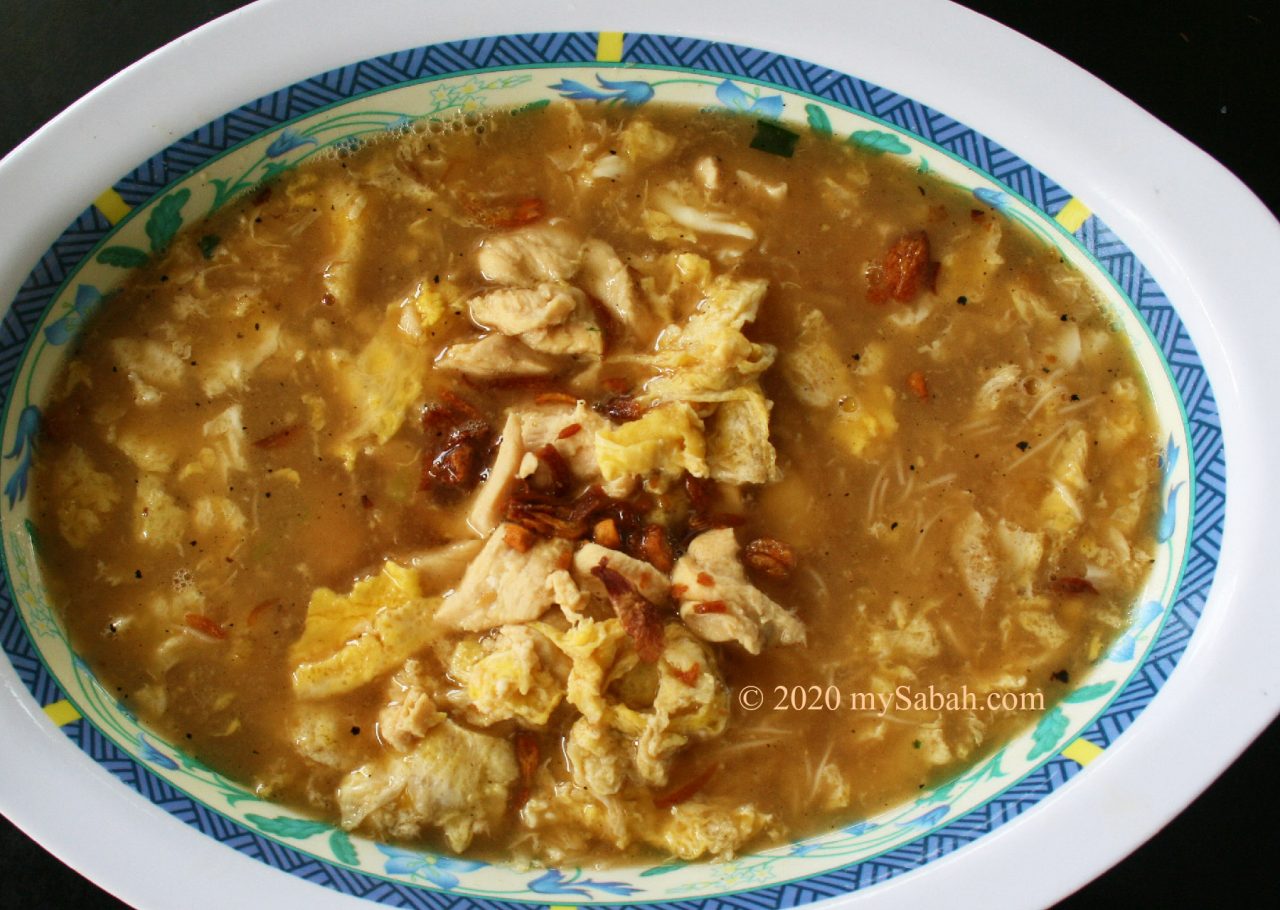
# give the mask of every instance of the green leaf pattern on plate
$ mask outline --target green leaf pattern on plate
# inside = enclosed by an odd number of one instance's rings
[[[912,149],[895,134],[879,130],[860,130],[852,133],[848,142],[865,150],[871,154],[878,155],[886,153],[900,155],[908,154]]]
[[[104,248],[97,256],[97,261],[103,264],[123,268],[138,268],[145,265],[149,260],[149,255],[144,251],[132,246],[117,245]]]
[[[152,252],[158,255],[164,253],[183,222],[181,211],[191,196],[191,189],[183,188],[163,198],[152,210],[146,225],[146,232],[150,240]]]
[[[812,103],[805,105],[807,123],[815,134],[825,137],[831,137],[833,133],[830,119],[823,107]]]

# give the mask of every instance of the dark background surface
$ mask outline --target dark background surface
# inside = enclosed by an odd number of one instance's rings
[[[1224,163],[1276,213],[1280,207],[1280,186],[1271,136],[1280,120],[1280,5],[1271,0],[1202,2],[974,0],[963,3],[1050,47],[1119,90]],[[1062,903],[1061,908],[1212,906],[1233,894],[1243,905],[1280,906],[1274,872],[1280,839],[1274,821],[1280,802],[1270,781],[1280,761],[1280,723],[1275,723],[1207,792],[1155,838],[1112,871]],[[0,155],[10,149],[64,107],[114,73],[177,36],[243,3],[227,0],[0,0],[0,33],[5,39],[0,74],[6,97],[0,115]],[[0,908],[63,907],[102,910],[126,907],[63,866],[0,817]],[[172,908],[184,906],[178,894]]]

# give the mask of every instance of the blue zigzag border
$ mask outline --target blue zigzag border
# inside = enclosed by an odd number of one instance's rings
[[[1084,737],[1102,747],[1110,745],[1148,704],[1183,653],[1204,606],[1218,561],[1226,496],[1225,454],[1216,404],[1195,348],[1175,310],[1142,264],[1108,227],[1092,216],[1074,234],[1133,301],[1169,361],[1191,424],[1197,489],[1191,550],[1179,595],[1145,663]],[[219,153],[272,127],[355,95],[458,72],[526,64],[595,64],[598,33],[500,36],[426,46],[367,60],[324,73],[258,99],[184,136],[120,179],[113,188],[132,206],[139,206]],[[995,178],[1051,216],[1065,205],[1071,194],[1013,153],[948,116],[887,89],[814,64],[745,47],[693,39],[639,34],[625,36],[621,63],[674,66],[726,77],[749,78],[812,94],[881,119],[940,146]],[[179,792],[126,755],[83,719],[63,728],[70,739],[124,783],[186,823],[255,859],[336,891],[394,906],[467,910],[477,905],[514,910],[527,904],[490,901],[398,884],[325,863],[243,828]],[[985,805],[893,852],[808,879],[734,895],[667,902],[681,910],[763,910],[791,907],[877,884],[951,852],[1020,814],[1079,772],[1077,763],[1056,757]],[[8,396],[24,345],[68,275],[111,227],[96,209],[88,208],[72,223],[32,269],[0,324],[0,386]],[[65,697],[36,654],[20,622],[7,585],[0,592],[0,642],[20,678],[41,706]]]

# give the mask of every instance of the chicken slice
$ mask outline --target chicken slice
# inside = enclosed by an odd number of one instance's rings
[[[461,577],[466,568],[481,549],[483,544],[482,540],[462,540],[414,553],[405,560],[405,564],[417,572],[424,591],[431,594],[442,593],[454,585]]]
[[[679,591],[681,617],[691,630],[707,642],[736,641],[751,654],[758,654],[764,645],[774,643],[784,645],[803,642],[806,634],[804,624],[790,612],[772,600],[750,583],[738,559],[738,545],[732,529],[724,528],[703,533],[691,542],[685,555],[677,561],[672,577],[673,587]]]
[[[604,349],[604,336],[594,313],[582,292],[572,289],[578,304],[572,314],[562,323],[524,332],[519,338],[532,349],[546,354],[581,357],[601,357]]]
[[[500,288],[483,293],[471,300],[469,306],[472,319],[481,326],[512,336],[561,324],[573,315],[582,301],[582,292],[569,286],[544,283],[532,288]]]
[[[564,460],[575,478],[584,483],[601,483],[608,494],[615,498],[626,498],[635,488],[634,476],[621,476],[605,483],[596,454],[596,433],[612,429],[612,424],[586,405],[582,400],[572,406],[558,403],[536,404],[522,410],[509,412],[504,425],[497,455],[486,479],[474,497],[468,519],[470,525],[478,534],[487,535],[501,522],[506,502],[517,479],[535,474],[540,463],[533,453],[548,445],[553,446]]]
[[[534,405],[519,412],[520,427],[526,450],[535,451],[549,444],[554,446],[564,458],[577,478],[583,480],[593,480],[601,477],[595,453],[595,436],[598,431],[611,429],[611,423],[589,407],[580,399],[573,405],[555,403]]]
[[[458,587],[445,597],[436,615],[437,621],[445,627],[473,631],[481,631],[508,624],[528,622],[537,618],[557,601],[557,587],[562,589],[564,579],[555,573],[564,571],[570,562],[572,545],[569,541],[557,539],[541,539],[524,553],[508,544],[507,525],[500,525],[490,536],[482,550],[468,567]]]
[[[654,604],[663,604],[667,599],[671,583],[664,574],[648,563],[617,550],[607,548],[589,541],[581,546],[574,555],[573,570],[581,588],[602,598],[608,597],[604,585],[591,571],[607,561],[608,567],[623,575],[645,599]]]
[[[500,524],[507,499],[517,479],[517,473],[522,459],[526,452],[521,430],[521,417],[513,411],[508,413],[495,459],[486,479],[475,494],[468,515],[468,523],[475,532],[481,535],[488,535]]]
[[[517,339],[496,332],[473,341],[450,344],[435,361],[435,368],[467,374],[479,379],[497,379],[517,377],[547,376],[556,372],[558,365],[553,358],[531,349]]]
[[[452,851],[463,852],[477,834],[489,833],[501,820],[506,811],[510,789],[518,774],[513,748],[506,740],[465,728],[447,719],[431,727],[411,751],[403,753],[392,752],[347,774],[336,790],[343,829],[362,828],[379,839],[403,841],[419,839],[429,827],[440,829]]]
[[[529,226],[505,233],[493,235],[483,241],[477,254],[477,265],[485,280],[511,286],[531,286],[543,282],[565,282],[577,272],[582,258],[582,239],[559,222],[554,221]]]
[[[600,302],[625,326],[635,329],[640,315],[634,286],[626,267],[609,244],[597,239],[587,240],[583,250],[582,270],[578,280],[585,291]]]

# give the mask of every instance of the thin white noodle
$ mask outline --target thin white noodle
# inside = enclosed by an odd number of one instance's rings
[[[1099,396],[1091,396],[1088,398],[1070,402],[1059,409],[1059,414],[1064,414],[1073,413],[1078,410],[1093,406]]]
[[[319,211],[313,211],[299,221],[289,229],[288,234],[292,237],[296,237],[313,223],[319,216]]]
[[[753,750],[771,746],[782,742],[781,738],[770,738],[766,739],[747,741],[721,746],[714,750],[709,757],[715,759],[732,756]]]
[[[945,514],[951,509],[948,507],[940,510],[931,517],[925,525],[921,528],[917,534],[917,539],[913,548],[911,556],[913,560],[917,557],[925,539],[933,525]]]
[[[1071,509],[1077,520],[1083,520],[1083,510],[1075,496],[1060,479],[1053,478],[1052,483],[1055,489],[1066,503]]]
[[[815,588],[815,596],[825,601],[829,601],[829,589],[824,578],[813,566],[805,565],[803,569],[804,574],[811,580]]]
[[[956,478],[957,474],[953,472],[935,478],[921,485],[921,492],[950,482]]]
[[[909,475],[903,488],[896,501],[896,505],[902,503],[909,499],[914,488],[916,479],[916,472],[912,471]]]
[[[1049,399],[1060,393],[1060,388],[1055,381],[1062,376],[1061,371],[1055,371],[1047,376],[1044,381],[1047,387],[1024,417],[1023,424],[1029,423],[1038,411],[1047,403]]]
[[[957,427],[956,432],[957,436],[981,436],[992,432],[999,428],[999,424],[991,419],[985,418],[980,420],[968,422]]]
[[[1063,423],[1055,431],[1035,445],[1029,447],[1027,451],[1010,463],[1005,471],[1012,471],[1028,460],[1047,450],[1046,446],[1064,433],[1070,424]],[[1058,448],[1055,448],[1052,454],[1056,454]]]
[[[871,525],[877,512],[877,503],[876,505],[877,492],[886,473],[888,466],[883,464],[873,479],[868,497],[868,505],[866,521],[867,526]]]
[[[833,748],[834,743],[832,739],[828,738],[826,749],[818,764],[817,770],[810,779],[810,787],[806,803],[812,805],[817,795],[817,791],[821,778],[822,773],[829,761]]]

